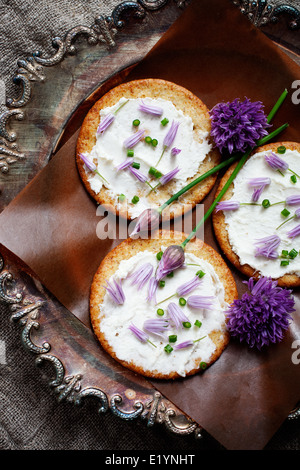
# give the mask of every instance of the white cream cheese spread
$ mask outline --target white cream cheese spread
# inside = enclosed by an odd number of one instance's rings
[[[140,99],[128,99],[122,98],[113,106],[102,109],[100,113],[100,123],[107,115],[115,113],[115,118],[112,124],[102,133],[96,136],[96,143],[91,152],[88,156],[94,161],[100,174],[105,178],[106,182],[98,175],[90,172],[86,169],[91,189],[98,194],[103,186],[110,190],[110,195],[117,204],[119,194],[124,194],[129,204],[140,189],[144,193],[136,205],[128,204],[129,214],[135,217],[151,205],[146,196],[150,189],[147,183],[143,183],[127,170],[116,171],[116,167],[127,159],[127,151],[124,145],[124,141],[140,129],[145,130],[145,135],[157,140],[157,146],[149,145],[143,139],[134,146],[134,156],[132,160],[140,165],[139,169],[150,182],[151,178],[148,172],[152,166],[164,175],[177,167],[181,169],[174,178],[176,185],[175,192],[185,186],[188,178],[192,177],[198,172],[199,166],[211,150],[211,145],[208,141],[208,132],[197,131],[197,141],[194,134],[194,125],[192,119],[176,108],[172,102],[161,99],[143,98],[144,103],[162,108],[163,112],[159,117],[139,110]],[[157,164],[164,148],[164,139],[173,121],[180,123],[172,146],[166,149],[158,165]],[[176,155],[171,155],[172,147],[182,150]],[[133,126],[133,120],[139,120],[140,124],[137,128]],[[166,118],[169,122],[162,126],[161,121]],[[158,181],[152,178],[153,187]]]
[[[284,154],[275,153],[279,158],[288,164],[289,169],[281,173],[269,166],[265,159],[265,155],[271,155],[270,151],[257,153],[248,160],[235,179],[233,194],[230,200],[245,203],[251,202],[253,188],[248,184],[252,178],[263,177],[270,178],[271,182],[265,188],[257,201],[258,205],[242,205],[236,210],[224,211],[226,226],[230,244],[234,253],[239,257],[240,263],[249,265],[264,276],[270,276],[275,279],[287,274],[293,274],[300,275],[300,255],[292,259],[285,265],[281,265],[282,250],[290,252],[293,248],[299,252],[300,246],[300,236],[293,239],[288,237],[288,232],[300,224],[300,219],[296,217],[288,221],[278,228],[284,222],[294,215],[296,210],[300,205],[287,205],[282,202],[288,197],[294,195],[300,196],[300,178],[293,176],[295,182],[291,182],[292,170],[300,176],[300,156],[299,152],[286,149]],[[257,240],[277,234],[280,238],[280,244],[277,249],[278,258],[272,259],[262,256],[255,256],[255,244]],[[264,208],[261,203],[266,199],[270,201],[270,207]],[[285,208],[289,213],[281,214]]]
[[[224,299],[224,287],[211,264],[193,254],[187,253],[185,267],[177,270],[173,273],[173,277],[165,277],[165,287],[158,287],[155,299],[151,301],[147,300],[148,282],[139,291],[136,285],[132,285],[131,275],[140,267],[146,263],[151,263],[154,269],[153,274],[158,265],[158,261],[155,254],[148,251],[138,253],[128,260],[121,261],[118,269],[110,281],[114,280],[121,280],[125,299],[123,304],[117,305],[106,291],[101,308],[101,315],[100,330],[121,361],[133,362],[136,366],[148,371],[157,371],[164,375],[176,371],[179,375],[184,376],[190,371],[199,366],[198,359],[202,362],[208,363],[216,347],[208,335],[214,331],[221,331],[221,336],[226,331],[224,311],[228,306]],[[168,305],[172,302],[178,305],[191,324],[189,328],[176,329],[173,325],[166,330],[164,338],[152,333],[148,333],[151,342],[141,342],[128,327],[133,324],[142,331],[145,320],[159,318],[168,319]],[[213,309],[207,309],[190,307],[187,302],[183,307],[179,303],[179,294],[174,295],[179,286],[194,278],[199,269],[206,273],[200,280],[199,285],[189,294],[185,296],[186,301],[191,295],[208,296],[213,296]],[[182,349],[175,350],[175,345],[189,340],[195,341],[192,346]],[[176,343],[169,342],[169,335],[177,335]],[[168,343],[173,349],[169,354],[164,348]],[[161,317],[157,313],[157,309],[162,309],[164,313]]]

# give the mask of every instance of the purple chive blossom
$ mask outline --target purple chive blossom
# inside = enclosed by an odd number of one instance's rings
[[[161,116],[163,112],[163,110],[161,107],[151,104],[145,103],[142,99],[138,109],[143,112],[157,116]]]
[[[130,165],[129,170],[140,182],[145,183],[147,181],[147,177],[139,170],[131,166]]]
[[[142,130],[140,130],[136,132],[131,136],[126,139],[125,140],[123,144],[125,148],[132,148],[144,137],[145,131],[145,130],[140,129]]]
[[[193,346],[193,344],[205,338],[205,336],[203,337],[198,339],[193,341],[194,340],[188,340],[178,344],[174,345],[174,349],[177,350],[184,349]]]
[[[272,152],[271,154],[267,155],[265,155],[265,160],[271,168],[275,170],[284,171],[288,169],[288,164],[279,157],[274,153]]]
[[[300,208],[296,209],[295,213],[295,217],[300,218]]]
[[[163,144],[164,147],[170,147],[174,141],[180,124],[179,122],[173,120],[171,126],[164,139]]]
[[[278,258],[278,254],[276,250],[278,247],[280,243],[280,239],[278,235],[272,235],[270,236],[264,237],[258,240],[257,241],[254,245],[255,245],[256,249],[255,255],[256,257],[261,256],[271,259],[276,259]]]
[[[149,339],[148,335],[143,331],[141,330],[132,323],[128,328],[132,331],[137,338],[138,339],[143,343],[149,342],[151,344],[155,347],[156,347]]]
[[[179,296],[183,297],[191,292],[198,287],[201,283],[201,279],[197,276],[194,277],[194,278],[178,287],[176,291]]]
[[[165,337],[166,330],[168,329],[169,325],[169,324],[168,320],[158,318],[156,319],[149,319],[144,322],[143,328],[150,333],[163,337]]]
[[[159,263],[156,274],[156,278],[158,281],[175,270],[179,268],[184,264],[185,258],[184,249],[179,245],[170,245],[164,252],[162,257]]]
[[[178,155],[181,151],[182,150],[176,147],[173,147],[171,150],[171,155],[174,156]]]
[[[173,302],[172,302],[168,305],[167,309],[168,313],[168,317],[170,321],[174,326],[177,329],[182,329],[183,327],[183,323],[185,322],[189,322],[189,320],[179,306]]]
[[[103,133],[114,121],[116,116],[110,113],[109,113],[102,119],[98,127],[97,132],[98,135]]]
[[[300,204],[300,195],[291,195],[286,198],[285,203],[288,205],[296,205]]]
[[[80,157],[83,161],[87,168],[91,171],[95,171],[97,167],[96,166],[92,160],[83,154],[81,152],[79,155]]]
[[[170,182],[177,174],[180,170],[177,166],[176,168],[172,170],[166,174],[161,177],[159,181],[161,185],[164,185]]]
[[[230,153],[242,151],[243,152],[250,147],[254,147],[257,140],[268,134],[266,130],[270,126],[267,121],[267,117],[263,111],[263,106],[261,102],[252,102],[247,98],[243,101],[236,99],[231,102],[223,103],[218,103],[210,112],[212,129],[211,134],[213,137],[216,145],[220,151],[226,150]]]
[[[121,281],[117,282],[118,281],[114,280],[113,283],[106,281],[108,286],[104,286],[113,301],[118,304],[123,304],[125,300],[125,296],[122,287]]]
[[[249,179],[249,183],[248,183],[250,186],[255,188],[253,193],[252,196],[252,200],[255,202],[257,202],[262,193],[266,186],[267,186],[271,183],[271,179],[266,177],[258,177],[250,180]]]
[[[158,282],[155,277],[153,277],[149,280],[148,287],[148,292],[147,301],[150,302],[153,300],[156,304],[156,293],[158,286]]]
[[[297,226],[288,232],[287,233],[287,237],[290,238],[294,239],[296,237],[300,235],[300,225],[297,225]]]
[[[227,311],[227,327],[232,337],[236,337],[241,342],[246,342],[250,348],[256,348],[261,350],[263,346],[267,346],[272,343],[280,342],[283,338],[284,332],[288,329],[291,318],[290,314],[294,311],[294,299],[292,295],[292,291],[278,286],[276,281],[272,281],[272,278],[261,277],[254,286],[253,277],[246,283],[250,292],[245,292],[240,299],[234,300]]]
[[[153,209],[145,209],[137,218],[135,227],[134,228],[130,235],[130,237],[131,237],[139,233],[143,233],[154,230],[158,227],[160,222],[161,216],[159,212],[157,210]]]
[[[132,280],[131,285],[137,285],[138,290],[139,290],[144,286],[151,276],[153,271],[153,266],[149,263],[145,263],[139,268],[130,276],[131,280]]]
[[[218,203],[217,204],[216,208],[216,212],[221,211],[233,210],[237,210],[240,206],[240,204],[238,201],[234,201],[230,200],[228,201],[222,201]]]
[[[198,309],[213,309],[214,297],[210,296],[206,296],[194,295],[195,296],[191,296],[187,299],[187,303],[190,307]]]
[[[132,158],[129,157],[116,167],[117,170],[120,171],[118,170],[123,170],[127,168],[132,165]]]

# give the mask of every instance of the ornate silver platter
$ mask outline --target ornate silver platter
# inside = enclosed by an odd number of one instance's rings
[[[47,163],[66,136],[64,130],[74,112],[101,85],[116,75],[120,76],[143,58],[188,4],[188,0],[139,0],[120,2],[107,17],[99,14],[91,25],[76,25],[63,36],[52,38],[53,53],[47,56],[43,51],[33,51],[29,57],[21,57],[17,62],[17,69],[13,78],[14,88],[0,116],[0,168],[2,175],[1,211],[5,208],[8,204]],[[47,361],[54,367],[55,373],[49,384],[57,395],[59,402],[64,400],[78,405],[87,397],[95,397],[99,402],[98,412],[109,411],[125,420],[143,419],[148,426],[161,422],[174,434],[185,435],[194,433],[196,437],[201,436],[201,427],[193,422],[144,380],[129,372],[121,373],[117,379],[109,375],[110,361],[104,364],[97,362],[97,346],[89,330],[71,314],[65,311],[66,321],[62,323],[60,313],[63,308],[43,287],[26,266],[2,246],[1,250],[0,297],[8,312],[8,317],[21,326],[21,341],[25,349],[33,353],[37,365]],[[285,28],[292,32],[300,29],[300,7],[299,2],[233,0],[234,4],[258,27],[266,27],[284,17]],[[293,420],[300,413],[296,409],[289,417]],[[81,353],[83,341],[87,348],[84,357]],[[65,341],[63,350],[59,339],[63,334]],[[298,52],[288,49],[291,54]]]

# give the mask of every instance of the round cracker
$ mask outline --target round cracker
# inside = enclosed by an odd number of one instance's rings
[[[116,206],[114,201],[107,189],[103,187],[99,193],[95,193],[91,188],[82,160],[78,154],[83,153],[90,153],[96,142],[96,133],[100,120],[100,110],[115,105],[122,97],[133,99],[149,97],[154,99],[159,98],[171,101],[177,109],[182,111],[185,115],[190,116],[194,124],[194,134],[196,139],[198,130],[210,133],[211,123],[208,108],[200,99],[188,90],[174,83],[165,80],[149,78],[127,82],[120,85],[107,92],[90,110],[84,120],[77,140],[76,161],[80,176],[89,194],[100,204],[112,212],[130,219],[127,209],[122,211],[122,207]],[[164,215],[171,219],[180,215],[189,210],[201,201],[210,192],[216,180],[216,174],[206,179],[181,196],[179,201],[175,202],[164,210]],[[148,196],[149,203],[161,205],[169,199],[175,192],[175,182],[171,181]],[[220,161],[220,152],[214,147],[200,165],[197,174],[187,180],[187,184],[217,165]],[[149,192],[146,188],[144,196]]]
[[[238,255],[233,251],[229,241],[229,239],[225,221],[225,217],[222,211],[217,212],[215,210],[212,217],[214,232],[221,249],[230,262],[241,272],[247,276],[256,279],[260,278],[260,273],[249,265],[247,264],[241,264]],[[276,152],[277,148],[280,146],[284,146],[288,149],[300,152],[300,143],[292,142],[277,142],[275,143],[271,143],[257,148],[253,154],[270,151]],[[300,277],[294,274],[286,274],[277,279],[279,286],[290,288],[300,286]],[[218,195],[228,180],[237,164],[235,162],[227,171],[222,178],[217,190],[216,197]],[[234,188],[234,182],[233,182],[223,197],[222,201],[228,200],[232,197]]]
[[[103,302],[106,291],[104,287],[105,281],[115,274],[118,268],[120,261],[129,259],[136,254],[145,250],[155,253],[160,252],[162,241],[165,247],[170,245],[182,243],[186,237],[184,233],[164,231],[158,231],[156,238],[148,239],[140,239],[134,240],[130,238],[123,241],[106,256],[101,263],[94,277],[91,288],[90,297],[90,315],[92,327],[95,334],[104,349],[117,361],[127,368],[144,376],[159,379],[173,379],[181,377],[176,370],[169,374],[165,375],[156,370],[145,370],[131,362],[120,360],[111,346],[106,339],[101,330],[101,306]],[[190,252],[210,263],[213,267],[224,287],[225,291],[225,301],[229,304],[238,298],[237,288],[233,277],[228,267],[220,255],[211,247],[195,237],[186,247],[185,251]],[[228,344],[230,338],[227,330],[213,331],[210,335],[211,340],[215,343],[216,347],[215,351],[207,365],[207,367],[218,359]],[[187,372],[187,376],[192,375],[199,372],[199,363],[201,358],[195,358],[195,368]]]

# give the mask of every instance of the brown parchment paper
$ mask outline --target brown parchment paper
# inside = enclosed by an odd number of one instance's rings
[[[300,79],[300,69],[261,33],[227,0],[195,0],[191,4],[146,57],[128,76],[127,80],[148,77],[158,77],[173,81],[188,88],[201,98],[210,108],[219,101],[246,97],[263,101],[268,112],[286,87],[291,93],[273,122],[275,127],[287,121],[291,124],[279,139],[300,141],[300,105],[292,104],[293,82]],[[95,202],[89,197],[78,176],[74,158],[77,133],[75,133],[53,157],[51,161],[11,203],[0,215],[0,242],[27,263],[60,302],[89,327],[88,304],[89,289],[94,274],[103,257],[121,240],[112,238],[102,240],[97,237],[97,225],[101,220]],[[293,323],[283,342],[263,352],[255,352],[233,341],[215,364],[203,373],[189,378],[170,382],[152,381],[153,385],[179,408],[200,424],[215,438],[228,449],[262,449],[300,399],[300,364],[293,363],[294,341],[300,338],[300,308],[298,291],[295,291],[296,309]],[[205,225],[204,241],[219,251],[209,220]],[[241,295],[245,290],[244,277],[231,266]],[[214,197],[216,186],[204,202],[207,209]]]

